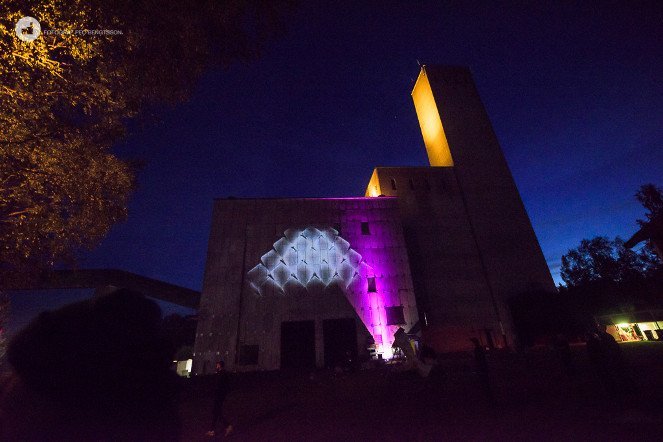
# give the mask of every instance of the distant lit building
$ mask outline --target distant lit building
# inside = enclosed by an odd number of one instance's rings
[[[422,334],[422,341],[440,351],[461,351],[471,348],[470,338],[475,337],[489,347],[501,347],[513,342],[513,330],[506,302],[511,295],[532,290],[555,291],[554,284],[528,217],[468,68],[435,66],[422,68],[412,94],[431,167],[376,167],[362,198],[221,199],[215,201],[198,325],[193,370],[198,374],[212,371],[216,360],[223,359],[230,369],[247,370],[334,365],[369,348],[374,357],[392,358],[393,333],[399,328]]]
[[[605,328],[606,331],[614,337],[617,342],[656,341],[663,341],[663,310],[657,309],[649,309],[617,313],[599,316],[595,318],[597,324]]]

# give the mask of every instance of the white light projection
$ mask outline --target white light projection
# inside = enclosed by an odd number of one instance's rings
[[[335,229],[329,227],[320,229],[313,227],[303,229],[288,229],[280,239],[273,244],[273,248],[261,257],[261,262],[247,273],[249,283],[258,295],[264,296],[271,287],[276,293],[285,294],[291,284],[306,287],[312,284],[320,284],[325,287],[335,282],[345,290],[358,278],[364,278],[372,272],[372,268],[363,259],[361,255],[351,248],[349,243],[341,237]]]

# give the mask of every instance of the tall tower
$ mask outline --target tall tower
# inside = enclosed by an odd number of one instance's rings
[[[530,290],[555,291],[555,286],[527,214],[469,70],[463,67],[423,66],[412,92],[413,100],[431,167],[417,167],[375,168],[365,196],[389,195],[398,197],[420,315],[440,350],[459,350],[469,346],[469,337],[478,337],[488,346],[500,346],[512,340],[513,331],[506,303],[510,296]]]

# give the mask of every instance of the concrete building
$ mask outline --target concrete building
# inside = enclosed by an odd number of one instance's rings
[[[440,351],[461,351],[471,348],[470,338],[475,337],[489,347],[503,347],[514,340],[506,302],[511,295],[530,290],[555,290],[554,284],[510,172],[470,74],[466,67],[422,67],[412,95],[431,167],[376,167],[363,197],[335,199],[222,199],[215,202],[195,348],[194,370],[199,373],[211,372],[215,361],[222,358],[231,369],[246,370],[335,365],[349,353],[355,355],[371,345],[376,357],[391,358],[393,334],[399,327],[422,334],[422,340]]]

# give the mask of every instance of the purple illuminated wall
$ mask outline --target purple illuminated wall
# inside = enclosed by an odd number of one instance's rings
[[[354,280],[347,290],[346,295],[375,340],[378,353],[382,353],[385,358],[391,358],[391,346],[393,342],[393,335],[400,325],[387,325],[386,308],[399,306],[403,305],[407,323],[413,325],[418,320],[408,267],[408,275],[403,274],[403,261],[397,257],[398,253],[395,248],[383,243],[385,237],[389,236],[391,232],[380,231],[381,227],[379,223],[370,223],[370,213],[365,213],[370,231],[369,235],[358,234],[352,238],[351,246],[362,256],[367,265],[368,272],[365,276]],[[368,292],[367,277],[375,277],[376,292]],[[405,325],[406,331],[410,328]]]

